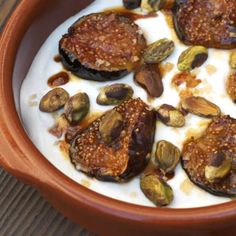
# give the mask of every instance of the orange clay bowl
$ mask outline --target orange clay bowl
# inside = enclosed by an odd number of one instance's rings
[[[228,203],[209,207],[190,209],[179,209],[157,208],[145,207],[126,203],[111,199],[89,190],[68,178],[48,162],[34,146],[22,127],[17,111],[19,104],[15,103],[18,99],[21,84],[28,70],[35,55],[40,47],[51,32],[66,19],[88,5],[92,1],[60,0],[22,0],[7,24],[1,36],[0,47],[0,164],[8,171],[19,179],[36,187],[51,204],[65,215],[82,226],[100,235],[198,235],[235,235],[236,231],[236,201],[232,201]]]

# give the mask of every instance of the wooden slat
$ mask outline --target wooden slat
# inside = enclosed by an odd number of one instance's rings
[[[24,184],[20,182],[15,178],[7,173],[0,167],[0,235],[3,236],[24,236],[33,235],[35,236],[48,235],[65,236],[63,235],[78,236],[78,235],[85,236],[92,236],[92,234],[67,219],[53,208],[40,194],[37,190],[30,186]],[[17,0],[0,0],[0,32],[7,19],[10,15],[19,1]]]
[[[14,9],[18,3],[20,1],[18,0],[0,0],[0,31],[3,26],[5,22],[5,21]]]

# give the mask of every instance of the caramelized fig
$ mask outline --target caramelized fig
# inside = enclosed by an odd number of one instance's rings
[[[113,141],[109,143],[105,142],[101,134],[101,125],[105,118],[106,114],[97,119],[82,132],[72,141],[70,149],[70,157],[72,162],[78,170],[82,171],[88,175],[96,177],[98,179],[106,181],[112,181],[123,182],[140,173],[145,167],[149,159],[154,139],[155,125],[155,113],[140,99],[131,99],[124,102],[120,105],[114,108],[112,111],[119,113],[122,117],[123,124],[122,129]],[[106,134],[111,132],[104,131]]]
[[[185,43],[189,45],[200,45],[209,48],[231,49],[236,47],[236,1],[232,0],[179,0],[175,2],[174,12],[173,10],[174,16],[175,28],[178,35],[181,40]]]
[[[76,75],[84,79],[102,81],[118,79],[124,76],[134,69],[141,58],[142,52],[146,46],[146,41],[140,28],[135,23],[133,20],[121,14],[106,11],[106,12],[92,14],[82,17],[69,28],[68,33],[63,36],[59,43],[59,52],[61,56],[62,62],[65,67]]]
[[[236,120],[228,116],[221,116],[213,119],[213,120],[202,136],[196,139],[193,138],[189,140],[184,144],[183,151],[182,165],[192,182],[211,193],[216,195],[229,197],[231,196],[236,197],[236,183],[232,177],[235,173],[233,166],[236,160]]]

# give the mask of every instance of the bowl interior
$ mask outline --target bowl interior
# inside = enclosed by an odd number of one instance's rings
[[[72,15],[76,13],[87,5],[93,1],[79,1],[69,0],[65,1],[61,0],[50,1],[43,0],[39,1],[37,9],[34,9],[31,15],[31,19],[28,19],[28,23],[23,26],[25,33],[21,41],[14,67],[13,83],[14,97],[17,110],[19,111],[19,97],[21,84],[38,50],[48,36],[55,28]],[[149,224],[154,224],[156,221],[157,211],[147,208],[142,208],[142,212],[141,216],[139,215],[140,211],[139,207],[131,206],[127,204],[119,203],[108,199],[104,197],[103,201],[107,203],[107,209],[114,204],[114,208],[109,209],[115,210],[115,205],[117,206],[116,211],[120,213],[120,217],[123,213],[123,209],[130,213],[125,216],[131,219],[132,217],[139,221],[143,218],[144,215],[148,216],[145,221],[153,222]],[[204,218],[205,209],[197,209],[194,213],[190,210],[178,211],[180,219],[189,220],[189,221],[195,219],[196,226],[198,224],[197,219],[201,219],[203,223],[206,216]],[[212,217],[212,223],[214,222],[213,218],[217,213],[228,212],[228,216],[234,214],[231,210],[235,204],[231,203],[214,208],[209,206],[208,210],[208,217]],[[165,210],[159,209],[159,222],[173,219],[172,223],[175,224],[174,221],[177,211]],[[93,196],[87,192],[88,194],[88,198],[101,203],[102,199],[96,195]]]

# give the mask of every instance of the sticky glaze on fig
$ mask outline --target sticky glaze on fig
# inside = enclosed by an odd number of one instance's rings
[[[101,81],[118,79],[124,76],[136,66],[140,59],[143,50],[146,46],[146,41],[139,27],[129,18],[120,14],[109,12],[105,12],[101,13],[91,14],[81,18],[70,27],[67,34],[63,36],[59,43],[59,51],[62,58],[62,62],[64,66],[78,76],[85,79],[92,80]]]
[[[149,110],[148,106],[140,99],[131,99],[114,108],[114,109],[122,115],[124,123],[123,129],[120,136],[112,143],[108,145],[109,144],[104,143],[99,132],[99,126],[103,116],[94,121],[90,126],[76,137],[73,141],[70,148],[70,157],[77,169],[82,171],[89,175],[105,181],[116,181],[121,182],[129,180],[132,177],[140,173],[145,167],[149,159],[154,138],[155,126],[155,116],[153,111]]]
[[[176,2],[174,10],[174,18],[175,28],[178,35],[181,40],[185,43],[189,45],[200,45],[211,48],[231,49],[236,47],[236,0],[180,0]]]
[[[232,168],[229,174],[224,178],[215,183],[209,182],[205,177],[205,168],[208,164],[212,155],[217,152],[222,152],[232,158],[232,162],[236,162],[236,120],[228,116],[224,116],[215,118],[201,137],[197,139],[191,139],[184,144],[183,152],[182,165],[192,182],[198,185],[198,186],[215,195],[221,196],[234,197],[236,196],[236,174],[235,169]]]

